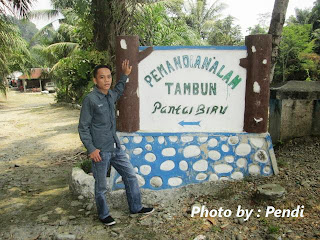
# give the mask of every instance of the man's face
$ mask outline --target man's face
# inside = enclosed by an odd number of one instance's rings
[[[112,78],[111,71],[107,68],[99,68],[96,75],[93,80],[94,82],[100,90],[104,91],[108,91],[110,89],[112,82]]]

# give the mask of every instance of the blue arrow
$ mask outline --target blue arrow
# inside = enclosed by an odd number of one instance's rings
[[[187,125],[196,125],[200,126],[200,121],[194,122],[185,122],[184,120],[178,123],[182,126]]]

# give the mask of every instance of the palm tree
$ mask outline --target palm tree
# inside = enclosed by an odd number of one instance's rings
[[[32,0],[0,0],[0,93],[6,95],[6,91],[5,76],[10,73],[9,64],[9,59],[15,54],[19,52],[28,55],[28,52],[24,40],[21,38],[19,30],[11,23],[9,18],[5,14],[9,12],[13,14],[21,17],[25,17],[29,11],[31,4]]]
[[[18,15],[22,17],[26,17],[29,11],[32,4],[32,0],[0,0],[0,14],[3,15],[8,11],[14,14],[14,15]]]
[[[197,33],[201,35],[202,39],[206,40],[210,31],[213,27],[215,22],[220,16],[221,11],[225,9],[226,5],[222,3],[218,0],[216,0],[209,6],[208,1],[204,0],[188,0],[184,5],[185,18],[187,23],[191,28],[195,29]]]
[[[282,31],[285,20],[285,17],[288,5],[289,0],[275,0],[272,16],[268,33],[272,35],[272,50],[271,63],[270,82],[272,82],[274,74],[275,66],[277,60],[279,47],[281,40]]]

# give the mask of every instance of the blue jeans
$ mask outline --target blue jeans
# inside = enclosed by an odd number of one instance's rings
[[[125,154],[122,149],[116,149],[115,152],[99,152],[102,159],[101,163],[92,161],[92,167],[93,175],[95,179],[95,199],[98,212],[99,219],[103,219],[109,216],[109,209],[106,201],[107,183],[106,178],[108,169],[110,164],[114,167],[121,176],[125,186],[126,194],[130,212],[135,213],[142,209],[140,189],[138,183],[137,177],[132,165]]]

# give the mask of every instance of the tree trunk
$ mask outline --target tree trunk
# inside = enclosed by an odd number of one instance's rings
[[[272,34],[272,47],[271,66],[270,81],[271,83],[273,79],[275,66],[278,54],[278,51],[281,39],[282,32],[283,26],[285,22],[285,18],[289,0],[275,0],[275,2],[273,10],[272,17],[270,25],[268,34]]]
[[[109,38],[108,38],[110,26],[111,26],[112,22],[111,6],[112,0],[92,0],[91,11],[92,11],[93,19],[93,33],[94,37],[93,38],[95,46],[95,48],[99,51],[104,51],[108,50],[109,42]]]
[[[127,12],[126,11],[126,0],[92,0],[91,9],[93,17],[93,31],[95,48],[99,51],[108,51],[112,57],[115,53],[115,39],[117,35],[123,35],[125,30],[123,30],[127,28],[127,22],[129,21]]]

